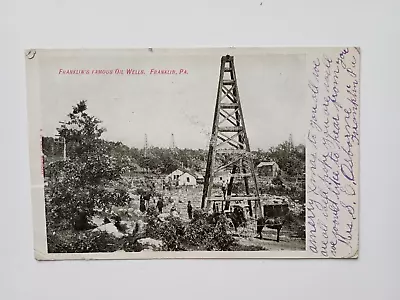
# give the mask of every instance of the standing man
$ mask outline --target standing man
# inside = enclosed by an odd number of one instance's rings
[[[188,202],[187,209],[189,219],[192,219],[192,212],[193,208],[192,207],[190,199]]]
[[[144,199],[146,204],[144,205],[146,205],[146,209],[148,209],[150,202],[150,200],[151,196],[149,191],[147,191],[144,196],[143,199]]]
[[[162,198],[159,198],[158,203],[157,201],[157,206],[159,213],[162,213],[163,206],[163,202]]]
[[[140,211],[143,213],[146,211],[145,200],[144,201],[142,194],[140,197]]]
[[[222,184],[222,189],[224,200],[226,200],[226,195],[227,187],[225,179]]]

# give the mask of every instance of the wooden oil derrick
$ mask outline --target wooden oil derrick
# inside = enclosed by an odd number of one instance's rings
[[[233,56],[226,55],[221,58],[220,74],[215,109],[211,138],[209,148],[201,207],[209,209],[212,205],[214,208],[218,206],[218,210],[229,210],[231,203],[239,204],[248,203],[250,216],[253,216],[253,206],[255,209],[255,217],[261,217],[261,210],[260,199],[255,172],[244,120],[239,94]],[[221,191],[226,191],[224,196]]]
[[[145,134],[144,149],[144,158],[147,158],[148,144],[148,139],[147,134]]]
[[[176,149],[175,138],[174,137],[174,133],[172,133],[171,136],[170,149]]]

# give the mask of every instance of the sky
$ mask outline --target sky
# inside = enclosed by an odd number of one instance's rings
[[[128,146],[143,148],[146,134],[149,146],[170,147],[173,132],[176,146],[180,148],[206,148],[211,130],[217,91],[221,56],[228,53],[218,50],[212,51],[170,52],[139,53],[126,51],[89,52],[73,50],[64,52],[46,52],[39,57],[39,66],[42,124],[44,135],[54,137],[59,121],[67,120],[67,115],[80,100],[87,100],[88,112],[103,121],[103,125],[108,131],[102,135],[105,139],[122,142]],[[244,51],[233,53],[242,108],[251,149],[268,149],[288,139],[291,133],[295,144],[304,143],[307,127],[305,55],[287,54],[254,53]],[[60,75],[58,69],[70,69],[91,70],[96,69],[115,70],[116,68],[124,70],[128,68],[142,70],[148,74],[142,75]],[[186,69],[188,74],[176,75],[159,75],[149,74],[151,69]]]

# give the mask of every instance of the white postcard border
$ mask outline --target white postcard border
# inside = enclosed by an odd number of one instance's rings
[[[313,227],[310,223],[309,189],[307,187],[306,200],[306,251],[268,251],[206,252],[202,251],[180,252],[145,252],[81,253],[75,253],[61,254],[47,253],[47,243],[44,196],[44,185],[41,160],[41,125],[40,92],[41,85],[38,73],[40,66],[40,58],[42,54],[50,55],[55,54],[61,57],[71,55],[75,50],[36,50],[26,50],[27,94],[27,100],[29,127],[29,144],[31,184],[31,196],[33,216],[35,259],[40,260],[111,259],[115,260],[126,259],[207,258],[213,259],[240,258],[324,258],[320,251],[316,253],[310,250],[310,232]],[[354,47],[316,48],[239,48],[231,47],[227,48],[160,49],[134,49],[124,50],[120,49],[86,50],[79,50],[80,55],[107,54],[113,53],[117,56],[122,55],[142,55],[149,56],[157,54],[162,55],[177,55],[182,54],[189,55],[204,54],[233,55],[242,53],[258,55],[279,54],[307,54],[307,77],[304,84],[309,86],[309,81],[315,79],[312,69],[314,60],[327,56],[331,56],[332,60],[336,59],[343,49],[349,49],[349,55],[357,56],[357,70],[359,74],[359,49]],[[354,234],[351,243],[352,249],[350,253],[343,251],[337,253],[336,258],[358,258],[358,240],[359,182],[356,188],[357,195],[350,200],[356,202],[354,215],[358,219],[354,221]],[[309,160],[311,147],[309,139],[306,139],[306,160],[306,167],[307,171],[306,178],[307,184],[311,181]],[[353,147],[354,157],[354,176],[359,180],[359,145]],[[308,89],[308,100],[310,104],[310,121],[312,117],[312,91]],[[344,81],[339,88],[344,88],[350,81]],[[341,196],[340,200],[348,202],[348,197]],[[317,239],[319,243],[323,237],[319,235]],[[359,113],[356,117],[359,125]]]

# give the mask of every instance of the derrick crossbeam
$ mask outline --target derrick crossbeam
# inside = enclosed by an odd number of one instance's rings
[[[211,204],[217,201],[221,201],[225,203],[224,212],[228,209],[231,202],[240,202],[247,201],[249,209],[250,216],[253,216],[253,208],[256,216],[261,214],[261,208],[256,176],[245,125],[238,88],[233,56],[226,55],[221,58],[219,81],[217,93],[211,139],[209,148],[202,200],[202,208],[210,208]],[[214,196],[215,189],[212,188],[217,185],[222,185],[223,198],[220,194]],[[235,193],[243,194],[246,196],[232,196],[232,190],[240,187],[244,187],[244,191],[235,191]],[[224,125],[228,122],[230,126]],[[224,145],[227,148],[220,148]]]

